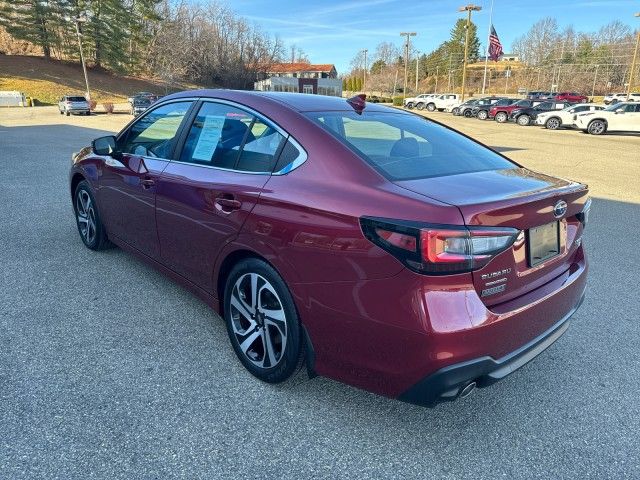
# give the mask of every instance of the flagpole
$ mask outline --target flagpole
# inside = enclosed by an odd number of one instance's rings
[[[492,22],[493,6],[494,0],[491,0],[490,14],[489,23],[489,27],[487,37],[487,42],[485,50],[485,60],[484,73],[482,90],[482,94],[485,94],[485,89],[487,76],[488,60],[488,54],[489,42],[491,31]]]

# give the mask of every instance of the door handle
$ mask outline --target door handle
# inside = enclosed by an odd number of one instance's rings
[[[153,179],[149,178],[143,178],[141,181],[141,185],[146,189],[153,187],[155,185],[155,181]]]
[[[240,201],[234,198],[219,197],[215,199],[215,204],[217,209],[225,213],[231,213],[232,211],[239,210],[242,205]]]

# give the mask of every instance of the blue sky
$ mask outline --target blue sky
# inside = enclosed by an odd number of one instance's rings
[[[335,63],[339,74],[347,72],[351,60],[359,50],[366,48],[372,53],[379,42],[388,41],[401,45],[403,41],[398,34],[402,31],[414,31],[419,34],[412,39],[420,52],[428,52],[448,38],[451,27],[462,14],[456,11],[460,6],[470,2],[466,0],[430,0],[426,1],[372,0],[312,0],[308,1],[292,0],[228,0],[229,6],[239,14],[259,25],[268,32],[279,35],[286,44],[296,44],[307,53],[312,63]],[[640,0],[494,0],[493,22],[506,52],[510,51],[512,41],[526,31],[536,21],[545,16],[554,16],[562,27],[571,25],[578,31],[595,31],[601,26],[614,20],[619,20],[635,28],[640,28],[640,20],[632,15],[640,10]],[[491,0],[474,0],[474,4],[482,6],[483,10],[474,14],[473,19],[480,27],[479,36],[484,45],[487,33]]]

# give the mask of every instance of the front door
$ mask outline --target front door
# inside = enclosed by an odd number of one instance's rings
[[[215,261],[222,247],[235,238],[255,205],[275,165],[276,155],[284,141],[284,137],[269,123],[242,109],[228,104],[205,101],[195,117],[178,160],[171,162],[163,172],[157,194],[157,226],[163,263],[206,290],[211,291],[213,284],[212,275]]]
[[[103,220],[109,236],[116,237],[149,256],[159,259],[159,245],[156,228],[155,213],[155,198],[160,175],[169,163],[175,144],[175,140],[181,123],[192,102],[182,101],[163,105],[148,112],[119,136],[116,146],[117,158],[108,158],[100,177],[99,199],[102,204],[108,206],[103,213]]]

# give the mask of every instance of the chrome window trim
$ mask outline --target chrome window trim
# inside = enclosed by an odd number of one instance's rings
[[[285,175],[301,166],[308,158],[307,153],[297,140],[272,120],[262,113],[242,104],[224,99],[220,99],[213,97],[201,97],[198,99],[201,104],[198,110],[206,103],[215,103],[224,104],[247,112],[260,120],[277,131],[283,137],[285,142],[289,141],[295,146],[299,153],[295,159],[280,170],[276,172],[254,172],[242,170],[230,169],[216,166],[178,160],[171,160],[172,162],[189,165],[202,167],[224,171],[244,174],[259,175],[276,175],[278,176]]]

